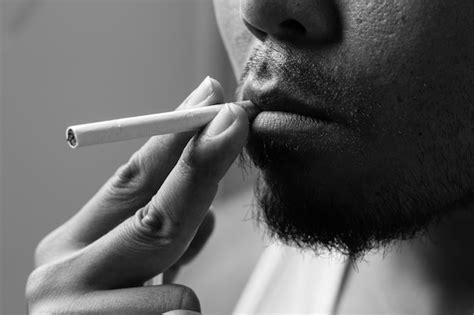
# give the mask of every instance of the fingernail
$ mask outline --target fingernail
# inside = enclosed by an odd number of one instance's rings
[[[161,314],[165,315],[201,315],[201,313],[185,310],[175,310],[163,313]]]
[[[221,133],[231,126],[233,122],[234,122],[236,117],[232,111],[232,110],[229,104],[226,104],[219,112],[216,116],[211,122],[208,126],[206,132],[204,133],[208,136],[212,137],[217,135]]]
[[[196,105],[205,100],[208,96],[212,94],[213,90],[211,77],[207,76],[200,84],[192,93],[188,99],[184,102],[189,106],[191,106]]]

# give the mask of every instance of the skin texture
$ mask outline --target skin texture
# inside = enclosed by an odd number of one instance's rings
[[[208,210],[217,190],[219,181],[242,149],[248,134],[249,120],[245,111],[236,105],[226,106],[203,130],[197,133],[191,132],[153,137],[124,164],[83,208],[72,218],[45,237],[37,247],[35,257],[35,270],[30,274],[26,288],[26,297],[29,314],[159,314],[172,311],[176,314],[188,314],[186,310],[200,312],[200,304],[196,295],[190,288],[170,283],[180,266],[187,263],[200,251],[213,230],[214,216]],[[207,78],[183,103],[178,109],[199,106],[205,106],[223,102],[222,88],[217,81]],[[163,272],[165,285],[143,286],[146,281]]]
[[[170,284],[142,287],[146,280],[164,272],[167,280],[198,252],[212,231],[213,215],[208,211],[220,180],[248,140],[247,153],[261,173],[261,184],[258,189],[262,217],[267,221],[271,232],[285,241],[301,247],[338,249],[354,257],[393,240],[414,237],[419,230],[428,229],[434,242],[427,244],[417,238],[400,245],[400,250],[383,260],[373,260],[369,269],[361,265],[359,275],[351,275],[340,310],[344,313],[381,314],[367,299],[364,286],[387,297],[391,313],[442,314],[469,314],[474,312],[474,279],[472,247],[472,198],[473,109],[474,3],[470,0],[383,0],[366,1],[323,0],[215,0],[217,17],[237,75],[242,76],[241,96],[253,98],[257,106],[268,106],[249,126],[247,113],[237,107],[226,108],[203,131],[154,137],[130,158],[74,217],[44,238],[37,247],[34,270],[28,280],[25,297],[31,314],[158,314],[174,310],[200,311],[199,299],[190,288]],[[206,80],[181,106],[205,106],[223,102],[222,89],[215,80]],[[281,114],[303,107],[305,115]],[[443,223],[435,227],[429,223],[438,219]],[[307,118],[316,109],[318,118]]]
[[[343,0],[293,1],[215,0],[216,15],[235,70],[241,78],[244,96],[268,106],[289,95],[310,107],[317,108],[322,116],[334,123],[322,131],[310,126],[309,131],[296,138],[288,136],[297,124],[279,125],[276,119],[257,117],[253,124],[247,149],[250,157],[261,172],[260,199],[263,219],[268,223],[271,232],[289,243],[311,248],[328,247],[356,256],[397,239],[411,238],[447,214],[472,201],[474,136],[473,84],[474,80],[474,23],[470,17],[474,12],[474,4],[470,1],[347,1]],[[254,94],[266,93],[264,97],[252,97],[251,89]]]
[[[458,314],[473,312],[474,281],[472,245],[473,233],[473,177],[474,41],[473,2],[466,0],[445,1],[441,0],[363,0],[357,1],[335,0],[214,0],[217,20],[235,72],[241,83],[238,95],[270,108],[284,100],[288,112],[304,103],[335,123],[322,131],[308,121],[308,131],[297,137],[291,136],[307,119],[291,124],[277,124],[277,116],[257,117],[252,125],[247,150],[249,159],[256,165],[260,175],[258,216],[267,224],[270,234],[290,244],[318,251],[322,248],[336,249],[354,257],[361,257],[372,249],[380,249],[397,242],[396,251],[364,255],[371,263],[360,263],[356,271],[351,273],[339,309],[341,313]],[[384,296],[382,303],[388,308],[380,309],[373,299]],[[288,101],[288,94],[296,101]]]

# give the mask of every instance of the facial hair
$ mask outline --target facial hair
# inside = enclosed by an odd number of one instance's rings
[[[269,235],[288,245],[310,250],[316,253],[323,251],[335,251],[356,259],[373,250],[386,249],[397,242],[424,235],[429,228],[457,208],[456,204],[446,204],[445,200],[438,200],[429,189],[421,190],[416,186],[416,182],[401,169],[399,178],[384,182],[378,186],[376,191],[365,194],[356,180],[352,185],[343,184],[339,185],[333,178],[327,178],[328,185],[324,185],[324,180],[319,179],[315,183],[313,165],[318,160],[300,143],[283,143],[254,134],[250,131],[249,142],[242,157],[244,164],[250,161],[258,168],[259,176],[255,191],[257,206],[255,216],[265,227]],[[376,108],[376,104],[370,104],[370,91],[358,91],[353,89],[340,78],[331,77],[323,68],[314,65],[311,67],[315,74],[311,78],[307,73],[304,77],[298,74],[304,72],[302,60],[286,59],[287,65],[275,65],[280,74],[290,80],[301,80],[302,90],[311,91],[312,87],[318,86],[320,94],[327,97],[328,102],[346,102],[347,107],[356,107],[363,103],[367,109]],[[249,72],[260,73],[260,77],[264,78],[268,70],[272,67],[269,55],[257,48],[248,61],[242,77],[242,82]],[[362,121],[359,126],[365,127]]]

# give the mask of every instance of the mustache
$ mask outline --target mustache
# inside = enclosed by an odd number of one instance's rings
[[[251,73],[256,80],[263,80],[271,78],[272,76],[277,77],[286,88],[301,95],[302,98],[321,97],[326,98],[341,94],[339,89],[341,79],[336,77],[334,69],[331,69],[322,65],[321,61],[314,57],[309,57],[303,52],[282,44],[276,44],[270,41],[265,41],[254,48],[242,70],[235,93],[235,98],[242,101],[242,94],[243,86]]]

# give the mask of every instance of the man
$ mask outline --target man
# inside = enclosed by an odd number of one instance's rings
[[[474,2],[467,0],[374,1],[318,0],[214,0],[218,21],[236,72],[242,79],[241,97],[252,100],[262,111],[249,126],[246,112],[234,105],[227,107],[201,132],[154,137],[129,160],[73,218],[46,237],[37,248],[36,268],[26,285],[30,313],[162,313],[175,310],[200,311],[198,298],[189,288],[173,285],[141,287],[142,283],[162,272],[171,271],[194,255],[208,236],[214,219],[208,210],[220,179],[246,143],[246,152],[261,174],[257,194],[261,217],[271,233],[289,245],[321,253],[326,250],[337,251],[357,261],[371,251],[395,244],[397,249],[369,265],[362,263],[347,281],[337,308],[340,313],[362,313],[471,314],[474,310],[474,278],[472,244],[474,220],[472,216],[474,106],[473,102],[474,62]],[[204,106],[223,101],[217,81],[207,79],[181,106]],[[384,310],[376,299],[366,294],[369,289],[387,302]]]

